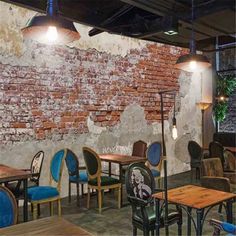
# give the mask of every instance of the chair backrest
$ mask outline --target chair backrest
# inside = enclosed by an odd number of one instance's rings
[[[226,151],[225,149],[223,153],[224,157],[224,165],[225,163],[224,169],[228,171],[236,171],[236,158],[232,152],[226,149]]]
[[[188,142],[188,151],[191,158],[191,162],[197,161],[201,161],[202,155],[202,149],[200,145],[196,142],[192,140]]]
[[[87,171],[89,180],[91,180],[96,178],[100,178],[101,174],[101,161],[98,155],[95,151],[90,148],[87,147],[83,147],[83,154]],[[98,181],[98,185],[100,182],[101,181]]]
[[[146,153],[147,145],[147,143],[141,140],[138,141],[133,144],[132,156],[136,156],[145,157]]]
[[[224,148],[222,144],[216,141],[214,141],[210,143],[209,146],[209,152],[210,158],[214,158],[216,157],[220,158],[221,162],[222,162],[222,166],[224,166],[224,156],[223,154]]]
[[[67,149],[62,149],[58,151],[57,151],[52,158],[50,166],[50,183],[51,185],[53,180],[57,185],[57,189],[60,190],[60,185],[62,173],[63,168],[64,160],[67,155]]]
[[[15,224],[16,224],[17,218],[17,205],[16,200],[14,196],[11,191],[6,188],[7,187],[0,186],[0,228],[9,226]]]
[[[74,152],[69,149],[67,149],[67,154],[65,160],[68,171],[69,176],[77,176],[78,178],[79,174],[79,162],[77,157]]]
[[[40,151],[36,153],[32,160],[31,165],[31,173],[34,174],[39,174],[36,176],[31,177],[31,180],[38,183],[39,181],[40,176],[43,162],[44,158],[44,152],[42,151]]]
[[[128,200],[132,203],[135,204],[135,199],[136,197],[138,203],[138,199],[147,200],[151,198],[154,191],[155,183],[154,177],[153,176],[149,168],[143,163],[134,163],[130,165],[129,166],[125,175],[125,181]]]
[[[157,167],[160,163],[161,165],[162,149],[161,143],[157,142],[154,142],[150,144],[147,149],[146,153],[148,161],[151,165],[152,166]]]
[[[223,177],[223,169],[221,161],[219,158],[211,158],[207,159],[203,159],[202,162],[202,175],[204,176],[208,176]]]

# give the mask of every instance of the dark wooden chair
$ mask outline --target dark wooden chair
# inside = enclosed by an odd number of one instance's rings
[[[196,179],[200,179],[201,171],[200,172],[201,166],[201,160],[203,155],[203,151],[200,145],[196,142],[192,140],[188,142],[188,150],[190,157],[191,176],[191,180],[192,179],[193,171],[193,169],[196,169]]]
[[[225,165],[224,167],[225,171],[229,171],[236,172],[236,158],[232,152],[226,149],[223,154],[224,156],[224,161]]]
[[[141,140],[136,141],[133,145],[132,154],[132,156],[136,156],[145,157],[146,155],[147,143]]]
[[[224,148],[222,144],[216,141],[212,141],[211,143],[210,141],[209,148],[209,157],[212,158],[216,158],[216,157],[220,158],[222,165],[223,169],[225,164],[224,161]]]
[[[133,163],[127,168],[125,179],[127,195],[128,201],[130,202],[132,209],[132,215],[133,235],[136,236],[137,234],[137,228],[143,231],[144,236],[149,235],[150,230],[153,236],[156,228],[156,214],[154,206],[154,201],[152,195],[155,191],[155,181],[151,171],[144,163]],[[181,235],[182,233],[182,213],[180,209],[177,211],[169,211],[168,216],[168,221],[167,219],[168,225],[176,223],[178,224],[178,234]],[[164,227],[164,217],[165,216],[161,215],[161,227]]]
[[[83,192],[84,183],[85,185],[88,181],[88,177],[86,171],[86,167],[80,167],[79,165],[79,161],[75,153],[68,149],[67,151],[67,155],[65,159],[67,168],[68,169],[69,179],[68,196],[69,194],[69,202],[71,202],[71,184],[76,184],[77,192],[77,205],[79,205],[79,187],[81,184],[81,193],[83,197]]]
[[[102,209],[102,193],[104,190],[117,189],[118,191],[118,208],[122,207],[121,206],[121,184],[119,180],[111,177],[109,176],[102,176],[101,163],[101,161],[97,153],[91,149],[87,147],[83,147],[83,153],[86,166],[88,175],[88,185],[87,204],[87,208],[89,208],[90,200],[90,190],[93,189],[97,190],[98,195],[98,199],[99,213],[101,213]]]
[[[31,165],[29,169],[23,169],[23,170],[31,172],[32,175],[28,181],[28,188],[38,186],[42,168],[44,157],[44,152],[42,151],[38,151],[34,156],[31,162]],[[23,182],[21,181],[17,181],[19,182],[10,182],[6,184],[6,187],[12,191],[15,196],[17,200],[23,199],[24,197],[23,195],[24,191],[23,186]]]
[[[17,220],[17,205],[15,197],[11,191],[7,188],[3,186],[0,186],[0,228],[1,228],[16,224]]]

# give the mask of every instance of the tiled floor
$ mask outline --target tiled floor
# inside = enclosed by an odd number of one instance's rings
[[[62,200],[62,211],[63,217],[75,224],[79,225],[94,235],[132,235],[131,213],[131,209],[130,205],[128,205],[119,210],[117,208],[117,197],[112,193],[106,193],[104,200],[104,208],[101,215],[99,214],[96,208],[96,198],[94,195],[91,199],[91,208],[88,210],[86,207],[86,196],[84,196],[79,207],[76,206],[76,200],[75,195],[72,199],[72,203],[70,205],[67,198]],[[168,178],[168,182],[169,188],[173,188],[179,186],[188,184],[192,183],[191,182],[190,172],[185,172]],[[203,235],[212,235],[212,227],[209,226],[208,221],[210,218],[223,219],[225,214],[223,210],[220,216],[217,211],[219,207],[214,207],[210,212],[204,225]],[[49,210],[48,206],[43,206],[41,209],[41,217],[49,216]],[[169,227],[170,232],[169,236],[177,235],[177,225],[173,225]],[[183,213],[183,235],[186,235],[186,215],[187,214]],[[236,214],[234,214],[234,223],[236,223]],[[195,235],[194,228],[192,228],[192,235]],[[164,230],[161,230],[161,235],[165,235]],[[234,212],[236,212],[236,204],[234,204]],[[142,231],[138,231],[138,235],[142,235]],[[199,184],[195,180],[192,184]],[[29,219],[33,218],[30,214]],[[124,197],[125,202],[127,197]],[[125,188],[123,191],[125,192]]]

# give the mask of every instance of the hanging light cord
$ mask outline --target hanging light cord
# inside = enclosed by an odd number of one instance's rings
[[[192,25],[191,33],[190,48],[190,53],[192,54],[196,54],[196,50],[195,39],[194,24],[194,16],[195,18],[194,13],[194,0],[192,0],[191,9],[191,25],[192,23],[191,27]]]
[[[53,17],[57,15],[58,11],[58,1],[56,0],[48,0],[47,3],[47,10],[46,8],[47,15],[50,15],[48,16]]]

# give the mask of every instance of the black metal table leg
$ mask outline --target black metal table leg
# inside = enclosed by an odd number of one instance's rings
[[[160,201],[159,199],[155,199],[156,211],[156,236],[159,236],[160,234]]]
[[[122,188],[123,190],[122,185],[122,166],[123,165],[119,164],[119,180],[121,184],[121,208],[123,205],[123,193]]]
[[[202,216],[203,212],[202,214],[202,209],[197,209],[196,213],[197,211],[197,221],[196,234],[197,236],[201,236],[202,234],[202,222],[201,224],[202,220]]]
[[[23,207],[24,211],[23,209],[24,213],[24,222],[27,222],[28,220],[28,201],[27,188],[28,182],[27,178],[23,180],[24,196],[24,205]]]
[[[188,212],[187,217],[187,235],[190,236],[191,234],[191,218],[192,208],[191,207],[187,207],[187,214]]]
[[[232,220],[233,216],[232,207],[232,200],[230,200],[232,199],[228,200],[226,204],[227,210],[227,222],[232,223],[233,218]]]

